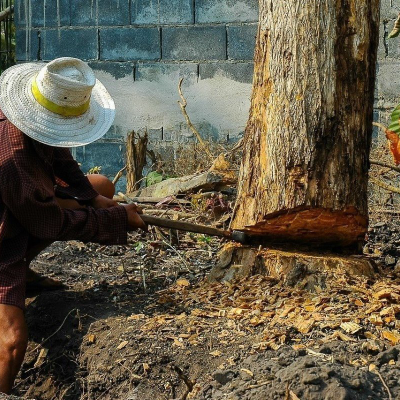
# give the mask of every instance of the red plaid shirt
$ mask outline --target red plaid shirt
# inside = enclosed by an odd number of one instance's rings
[[[55,199],[56,194],[61,197],[72,197],[79,201],[89,201],[98,195],[82,172],[68,149],[51,147],[37,142],[25,135],[5,118],[4,114],[0,110],[0,292],[2,274],[12,265],[24,259],[30,239],[48,241],[77,240],[107,244],[125,244],[127,240],[127,215],[123,206],[97,210],[91,207],[78,210],[61,209]],[[56,184],[61,181],[66,183],[65,187]]]

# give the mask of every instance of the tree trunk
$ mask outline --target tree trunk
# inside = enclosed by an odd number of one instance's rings
[[[231,227],[269,240],[322,243],[349,246],[363,239],[368,225],[367,190],[369,155],[372,127],[376,58],[379,35],[379,0],[260,0],[260,20],[255,57],[255,70],[251,110],[244,141],[244,156],[239,181],[238,198]]]
[[[133,131],[127,136],[126,151],[126,166],[127,188],[127,193],[132,193],[139,189],[144,167],[146,163],[146,157],[148,138],[147,130],[142,137],[138,135]]]

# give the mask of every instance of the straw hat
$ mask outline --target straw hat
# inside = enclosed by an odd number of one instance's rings
[[[97,80],[91,68],[80,59],[66,57],[56,59],[47,64],[39,63],[30,63],[20,64],[9,68],[0,77],[0,108],[9,120],[25,134],[39,142],[56,147],[74,147],[88,144],[102,137],[109,129],[113,122],[115,115],[115,106],[113,100],[103,85]]]

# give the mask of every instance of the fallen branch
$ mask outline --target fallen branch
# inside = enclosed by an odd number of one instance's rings
[[[397,167],[377,160],[370,160],[370,162],[371,164],[380,166],[391,169],[392,170],[400,173],[400,167]]]
[[[387,184],[384,182],[380,180],[370,176],[369,181],[378,186],[388,191],[395,193],[400,194],[400,188]]]
[[[210,151],[206,146],[200,134],[191,121],[189,116],[186,110],[187,104],[187,102],[182,92],[182,85],[184,78],[181,78],[178,85],[178,89],[180,97],[181,97],[181,101],[178,101],[178,103],[184,116],[189,127],[192,131],[203,148],[204,150],[210,158],[210,159],[214,159],[214,158]]]

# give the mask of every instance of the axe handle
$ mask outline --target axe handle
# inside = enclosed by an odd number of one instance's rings
[[[204,234],[212,236],[216,236],[228,238],[231,238],[231,233],[222,229],[214,228],[208,226],[195,224],[181,221],[177,221],[169,219],[140,214],[141,219],[147,224],[155,226],[183,231]]]

